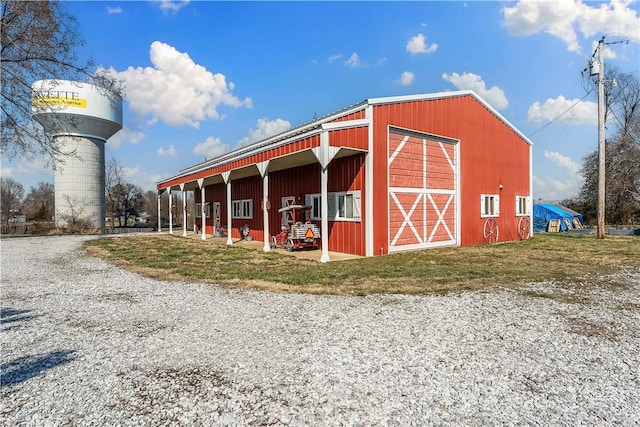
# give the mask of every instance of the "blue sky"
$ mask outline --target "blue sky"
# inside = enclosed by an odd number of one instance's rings
[[[582,181],[578,173],[583,156],[597,147],[596,92],[587,95],[588,80],[581,76],[598,40],[605,34],[607,42],[629,39],[629,43],[607,46],[605,64],[638,75],[640,67],[639,43],[640,35],[639,4],[627,1],[589,2],[571,0],[538,2],[239,2],[93,1],[65,2],[64,6],[77,17],[86,45],[79,50],[80,57],[90,58],[126,83],[127,98],[124,105],[124,129],[109,140],[105,152],[127,168],[128,180],[148,191],[161,179],[173,176],[181,169],[368,98],[472,88],[534,142],[534,199],[557,200],[575,195]],[[40,181],[54,182],[53,172],[41,161],[3,161],[1,173],[24,184],[26,191]],[[569,112],[547,124],[574,104]]]

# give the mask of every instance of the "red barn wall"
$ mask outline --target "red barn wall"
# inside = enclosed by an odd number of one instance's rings
[[[269,173],[269,198],[271,206],[269,214],[269,227],[271,235],[279,233],[281,225],[281,214],[277,211],[281,206],[283,197],[297,197],[297,203],[304,204],[306,194],[320,194],[320,165],[315,163],[290,169]],[[248,223],[251,230],[251,237],[255,240],[264,240],[263,215],[261,208],[262,198],[262,178],[258,175],[232,181],[232,200],[253,199],[253,219],[232,219],[232,238],[240,238],[239,228]],[[329,167],[328,192],[336,192],[361,190],[361,204],[364,206],[364,154],[332,160]],[[364,236],[364,217],[360,222],[329,221],[329,250],[360,255],[365,255]],[[226,223],[226,184],[216,184],[205,187],[205,198],[208,203],[221,202],[222,226]],[[206,220],[206,233],[213,234],[213,211],[211,207],[211,217]],[[200,191],[195,191],[195,202],[200,204]],[[312,221],[320,226],[320,221]],[[201,227],[201,223],[198,219],[198,226]]]
[[[484,243],[483,230],[484,218],[480,218],[480,194],[498,194],[500,198],[500,216],[497,220],[500,231],[500,241],[518,240],[515,210],[515,195],[529,196],[530,186],[529,146],[523,139],[472,96],[457,97],[374,106],[373,118],[374,158],[374,251],[377,255],[382,247],[384,253],[388,253],[388,197],[387,154],[388,126],[393,126],[442,136],[459,140],[458,146],[460,159],[460,233],[461,245]],[[500,183],[505,187],[499,191]]]

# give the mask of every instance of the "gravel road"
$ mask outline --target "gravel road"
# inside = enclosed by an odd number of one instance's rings
[[[630,269],[606,278],[587,278],[570,284],[534,283],[525,290],[500,289],[439,296],[380,295],[365,297],[291,295],[227,289],[205,284],[166,282],[145,278],[86,255],[81,249],[84,236],[5,239],[1,241],[1,387],[0,424],[9,426],[188,425],[382,425],[640,425],[640,270]]]

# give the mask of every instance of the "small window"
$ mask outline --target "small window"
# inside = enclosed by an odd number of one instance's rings
[[[237,219],[253,219],[253,203],[252,199],[246,199],[244,200],[238,200],[232,201],[232,218]]]
[[[530,197],[522,196],[516,196],[516,215],[519,216],[527,216],[531,214],[531,199]]]
[[[331,193],[329,197],[333,196],[334,200],[333,208],[334,207],[333,213],[330,205],[329,212],[335,214],[329,218],[335,218],[336,221],[343,221],[360,220],[360,191],[351,191],[353,192],[339,193]]]
[[[500,212],[499,205],[499,195],[487,195],[483,194],[481,197],[481,217],[498,217]]]
[[[328,221],[360,221],[360,191],[347,192],[339,193],[334,192],[328,193],[327,205],[328,209]],[[306,195],[305,202],[312,207],[311,212],[311,220],[321,220],[322,216],[321,205],[321,195],[317,194]]]
[[[321,220],[321,196],[316,194],[311,195],[307,195],[306,203],[312,207],[310,215],[311,220]]]
[[[202,214],[202,207],[201,203],[197,203],[195,206],[195,217],[197,218],[201,218]],[[205,203],[205,217],[208,218],[210,217],[210,205],[209,203]]]

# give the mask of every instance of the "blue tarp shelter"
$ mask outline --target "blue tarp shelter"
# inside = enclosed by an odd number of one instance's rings
[[[567,226],[565,223],[564,219],[567,219],[573,226],[573,219],[577,218],[582,226],[583,222],[583,215],[565,207],[559,205],[549,204],[534,204],[533,211],[533,228],[534,232],[547,231],[549,221],[553,219],[560,219],[560,231],[567,231]]]

